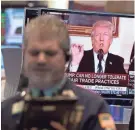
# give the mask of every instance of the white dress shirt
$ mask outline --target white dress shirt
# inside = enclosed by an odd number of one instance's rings
[[[93,51],[94,59],[94,61],[95,73],[99,72],[98,71],[98,67],[99,61],[97,57],[98,54],[97,53]],[[105,72],[106,58],[107,60],[108,53],[103,56],[103,60],[101,62],[103,73]]]
[[[69,72],[76,72],[79,66],[79,63],[78,65],[74,65],[70,64],[69,70],[71,71]]]
[[[95,73],[97,73],[98,69],[98,65],[99,61],[97,57],[97,53],[93,51],[94,59],[94,63]],[[101,63],[103,71],[104,73],[105,69],[106,60],[108,55],[108,54],[109,53],[105,54]],[[74,65],[74,67],[71,63],[70,65],[70,69],[69,67],[70,72],[76,72],[79,66],[80,65]]]

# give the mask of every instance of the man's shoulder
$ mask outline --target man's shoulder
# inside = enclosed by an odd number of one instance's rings
[[[80,99],[89,100],[96,100],[100,102],[102,102],[104,100],[100,95],[89,89],[89,90],[82,87],[85,87],[81,85],[77,85],[73,83],[73,82],[68,79],[65,86],[67,86],[64,88],[69,89],[73,90],[73,91]]]
[[[117,55],[110,53],[109,54],[109,58],[112,60],[117,61],[123,63],[124,62],[124,58],[118,55]]]
[[[77,85],[73,84],[72,83],[71,88],[76,95],[79,99],[82,104],[86,104],[92,106],[93,105],[98,107],[99,106],[104,102],[104,100],[100,95],[89,89],[89,90],[82,87],[80,86],[82,85]]]
[[[88,59],[90,60],[92,57],[93,59],[93,50],[88,50],[84,51],[83,59],[89,60]]]
[[[12,97],[5,100],[1,102],[1,108],[4,109],[11,107],[13,103],[17,102],[17,101],[21,100],[21,98],[20,94],[17,95]]]
[[[92,49],[90,50],[86,50],[84,51],[84,55],[86,55],[93,54],[93,50]]]
[[[109,112],[109,107],[104,99],[99,95],[91,90],[89,90],[76,86],[74,86],[73,89],[72,89],[78,98],[78,104],[85,106],[85,116],[87,117],[93,115],[95,116],[99,111],[108,112]]]
[[[93,91],[89,89],[86,89],[82,87],[74,85],[73,89],[75,90],[76,94],[80,96],[80,97],[84,96],[82,97],[89,100],[95,100],[95,99],[100,102],[103,101],[103,98],[99,95]]]

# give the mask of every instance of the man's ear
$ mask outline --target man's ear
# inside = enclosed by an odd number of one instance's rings
[[[22,46],[22,54],[24,54],[25,48],[24,43]]]
[[[24,61],[24,56],[26,48],[25,47],[23,43],[22,48],[22,65],[21,66],[23,67],[21,67],[23,71]]]

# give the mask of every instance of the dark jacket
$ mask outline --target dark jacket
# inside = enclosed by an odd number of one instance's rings
[[[123,58],[117,55],[116,55],[109,53],[108,52],[108,56],[106,60],[105,73],[111,73],[120,74],[124,74],[126,73],[123,66],[124,60]],[[93,50],[88,50],[90,51],[86,51],[85,50],[84,55],[79,65],[77,72],[93,72],[95,71],[94,60]]]
[[[81,130],[104,130],[101,126],[99,122],[98,115],[102,113],[109,113],[109,111],[107,103],[101,97],[94,93],[90,91],[86,90],[82,88],[76,87],[71,81],[67,80],[67,81],[63,87],[63,90],[71,90],[77,95],[79,99],[77,103],[81,105],[85,106],[85,109],[82,121],[81,122]],[[2,113],[1,111],[2,119],[2,130],[15,130],[16,122],[20,120],[21,119],[12,119],[11,112],[12,105],[13,103],[18,101],[22,99],[21,98],[20,95],[19,95],[2,102]]]

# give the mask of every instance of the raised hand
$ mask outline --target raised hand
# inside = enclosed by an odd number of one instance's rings
[[[82,45],[76,44],[72,44],[71,47],[72,56],[72,60],[71,65],[75,66],[73,65],[79,65],[80,62],[84,54],[84,46]]]

